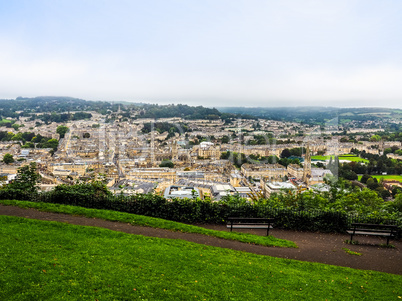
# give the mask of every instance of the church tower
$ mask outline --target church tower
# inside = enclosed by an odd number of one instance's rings
[[[174,141],[172,147],[172,160],[177,161],[178,159],[178,150],[177,143],[178,142]]]
[[[155,146],[154,131],[151,131],[151,143],[150,147],[151,161],[151,166],[153,167],[155,164]]]
[[[311,177],[311,161],[310,146],[308,142],[306,149],[306,153],[305,156],[303,172],[303,176],[302,180],[308,185]]]

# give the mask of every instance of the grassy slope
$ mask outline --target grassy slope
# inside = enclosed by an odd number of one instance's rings
[[[29,220],[23,218],[0,216],[0,288],[0,300],[201,300],[397,300],[402,297],[402,277],[384,273],[358,270],[315,263],[307,263],[294,260],[274,258],[191,243],[179,240],[169,240],[132,235],[98,228],[77,226],[54,222]]]
[[[236,232],[228,232],[212,230],[199,227],[162,219],[114,211],[108,210],[89,209],[81,207],[47,203],[40,203],[24,201],[8,200],[0,200],[0,204],[18,206],[24,208],[34,208],[43,211],[61,213],[100,218],[105,220],[125,222],[134,225],[147,226],[151,227],[191,233],[196,233],[227,239],[267,246],[286,247],[297,247],[295,243],[287,240],[276,238],[272,236],[262,236]]]

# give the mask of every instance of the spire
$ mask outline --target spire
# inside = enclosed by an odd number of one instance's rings
[[[173,142],[172,151],[172,160],[178,160],[178,151],[177,142],[175,141]]]
[[[303,176],[302,180],[308,185],[311,177],[311,160],[310,147],[309,143],[307,143],[305,159],[304,161]]]

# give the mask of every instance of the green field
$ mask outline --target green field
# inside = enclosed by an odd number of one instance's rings
[[[0,300],[177,300],[368,300],[397,300],[402,297],[402,277],[397,275],[332,266],[318,263],[310,263],[287,259],[282,259],[196,244],[180,240],[152,238],[90,227],[78,226],[55,222],[30,220],[16,217],[0,216],[0,291]]]
[[[372,175],[370,176],[379,180],[382,178],[385,180],[396,180],[402,182],[402,176],[400,175]],[[359,182],[362,176],[359,176],[358,178]]]
[[[369,163],[369,160],[350,154],[346,154],[338,156],[339,160],[348,160],[352,162],[360,162]],[[328,160],[332,157],[333,161],[335,156],[312,156],[311,159],[314,160],[322,160],[320,161]]]

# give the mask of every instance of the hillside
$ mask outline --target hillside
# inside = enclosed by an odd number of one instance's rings
[[[2,226],[0,230],[1,255],[0,268],[0,299],[19,300],[76,300],[80,299],[101,300],[139,299],[150,300],[290,300],[298,299],[385,300],[396,299],[402,295],[401,277],[397,275],[332,266],[264,256],[186,242],[182,240],[170,240],[133,235],[98,228],[78,226],[54,222],[30,220],[22,218],[0,216]]]
[[[319,124],[323,125],[327,122],[335,118],[337,119],[337,123],[344,124],[353,120],[363,122],[381,120],[402,120],[402,110],[385,108],[346,108],[324,107],[273,107],[269,108],[265,107],[219,107],[218,109],[222,112],[234,114],[242,113],[260,118],[285,121],[293,121],[307,123]]]

